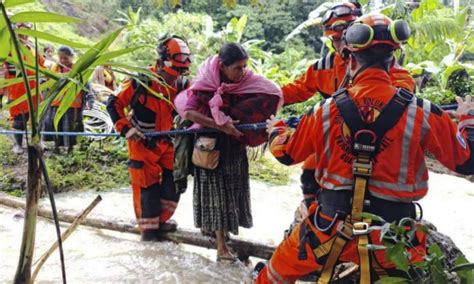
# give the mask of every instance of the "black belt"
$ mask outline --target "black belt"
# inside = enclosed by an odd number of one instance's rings
[[[352,190],[320,190],[317,197],[318,207],[317,211],[314,217],[314,224],[317,229],[323,232],[328,232],[337,220],[344,220],[351,211],[352,197],[353,195]],[[406,203],[390,201],[371,196],[369,192],[364,204],[364,212],[376,215],[381,217],[388,222],[398,222],[404,218],[409,218],[416,219],[416,203]],[[319,216],[320,212],[333,220],[331,221],[327,220]]]

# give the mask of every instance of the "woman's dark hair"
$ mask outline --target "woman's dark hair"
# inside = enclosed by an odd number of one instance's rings
[[[69,47],[65,46],[61,46],[58,50],[58,52],[61,52],[67,55],[68,56],[74,56],[73,50]]]
[[[44,54],[45,53],[49,50],[54,51],[54,47],[53,46],[49,44],[45,44],[43,50]]]
[[[227,43],[222,46],[219,52],[219,58],[222,63],[226,66],[229,66],[241,60],[247,59],[249,58],[247,53],[244,48],[240,44],[236,43]]]

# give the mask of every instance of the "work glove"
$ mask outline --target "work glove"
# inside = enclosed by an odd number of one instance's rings
[[[283,120],[281,119],[276,118],[274,115],[271,115],[269,119],[266,120],[267,128],[267,133],[271,134],[273,130],[276,126],[280,126],[285,125]]]
[[[137,140],[146,139],[145,135],[140,131],[134,127],[130,128],[125,135],[125,138],[128,140]]]

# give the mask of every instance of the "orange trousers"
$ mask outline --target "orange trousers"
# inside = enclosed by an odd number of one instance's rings
[[[269,261],[267,266],[259,272],[256,283],[293,283],[304,276],[323,269],[324,262],[317,259],[308,243],[306,243],[304,248],[306,252],[307,257],[304,261],[299,259],[300,251],[300,237],[301,223],[294,228],[289,237],[284,240],[277,248]],[[320,243],[324,243],[329,239],[336,234],[337,222],[329,234],[323,233],[317,230],[312,223],[317,204],[315,204],[310,207],[309,217],[304,220],[306,224],[319,240]],[[357,246],[357,237],[346,243],[346,244],[339,258],[340,262],[351,262],[359,264],[359,260]],[[417,231],[416,236],[419,244],[413,248],[409,249],[409,253],[411,253],[411,260],[413,263],[422,261],[426,253],[426,237],[421,231]],[[386,260],[386,254],[384,250],[372,252],[372,259],[378,263],[378,266],[384,269],[392,269],[395,267],[393,263]],[[369,236],[371,244],[382,245],[380,241],[380,231],[372,231]],[[324,219],[328,219],[328,217],[319,215]]]
[[[173,144],[163,140],[155,144],[154,148],[146,147],[142,141],[128,141],[129,153],[129,170],[133,194],[133,203],[137,222],[141,231],[148,230],[159,230],[161,224],[169,220],[175,212],[180,195],[176,190],[172,172],[174,155]]]

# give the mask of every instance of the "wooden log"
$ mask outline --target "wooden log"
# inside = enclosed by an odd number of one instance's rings
[[[83,221],[83,225],[100,229],[104,229],[135,234],[140,234],[139,230],[134,219],[128,219],[116,218],[108,216],[101,216],[97,215],[94,217],[88,217]],[[251,256],[265,259],[269,259],[276,247],[271,245],[239,237],[231,237],[229,244],[232,249],[240,254],[238,256]],[[177,243],[181,243],[191,245],[212,249],[216,248],[215,240],[211,237],[205,236],[198,230],[179,228],[176,232],[163,234],[163,239]],[[0,204],[14,208],[25,209],[25,202],[19,198],[0,193]],[[60,209],[58,208],[59,219],[61,222],[72,223],[80,215],[80,211]],[[38,209],[38,216],[49,219],[53,218],[51,209],[48,206],[40,205]]]

